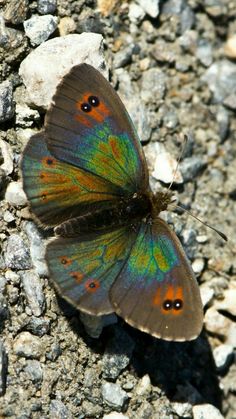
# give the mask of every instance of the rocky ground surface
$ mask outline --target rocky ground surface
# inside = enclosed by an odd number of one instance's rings
[[[104,0],[0,0],[0,247],[0,401],[1,417],[21,418],[54,418],[155,419],[184,418],[205,419],[236,418],[236,215],[236,0],[139,0],[134,1]],[[205,329],[196,341],[181,343],[164,342],[133,329],[114,315],[101,319],[82,315],[56,296],[48,277],[44,257],[45,242],[50,235],[35,225],[28,210],[19,171],[21,153],[30,136],[41,129],[45,112],[57,83],[71,66],[85,61],[109,71],[111,82],[117,89],[132,117],[140,135],[149,164],[151,185],[155,190],[169,184],[186,133],[188,140],[173,186],[178,202],[202,219],[225,233],[230,238],[227,244],[216,234],[186,214],[168,213],[165,217],[174,227],[183,244],[198,279],[205,307]]]

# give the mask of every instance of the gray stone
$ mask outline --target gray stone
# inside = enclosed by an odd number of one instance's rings
[[[50,320],[45,318],[43,318],[31,317],[30,320],[26,326],[25,329],[35,335],[41,337],[49,332],[50,328]]]
[[[24,225],[24,229],[27,235],[29,241],[31,260],[32,258],[32,263],[36,271],[40,277],[44,277],[48,275],[48,270],[47,265],[45,259],[45,245],[42,237],[36,225],[32,222],[25,222]]]
[[[20,269],[20,270],[29,269],[31,266],[31,262],[29,250],[25,243],[22,239],[19,234],[13,234],[8,237],[5,252],[5,263],[8,268],[15,269],[15,270]]]
[[[226,368],[228,368],[233,359],[234,355],[234,349],[232,345],[225,344],[221,344],[213,350],[213,355],[216,367],[219,372],[225,371]]]
[[[182,173],[185,182],[189,181],[193,181],[193,179],[199,175],[204,169],[206,166],[206,161],[204,158],[196,156],[192,156],[194,157],[189,157],[184,159],[180,164],[181,173]]]
[[[234,92],[228,96],[224,99],[223,104],[227,107],[232,110],[236,110],[236,89],[235,87],[235,92]]]
[[[209,67],[212,63],[213,59],[213,53],[211,44],[210,44],[205,40],[201,39],[198,44],[196,55],[199,60],[205,67]]]
[[[27,199],[25,194],[23,190],[22,183],[23,182],[19,181],[17,182],[10,182],[7,188],[5,195],[5,199],[10,205],[15,206],[22,206],[26,205],[27,201]]]
[[[42,370],[40,362],[36,360],[28,360],[24,369],[28,374],[30,378],[33,383],[41,383],[43,378],[43,370]]]
[[[208,404],[201,404],[203,405],[199,405],[193,406],[193,419],[224,419],[224,418],[220,412],[215,406]]]
[[[162,12],[162,14],[179,15],[180,15],[185,5],[185,0],[168,0],[163,3]]]
[[[27,332],[22,332],[17,336],[13,345],[13,349],[14,353],[20,357],[23,357],[33,359],[39,359],[43,353],[44,348],[43,347],[43,343],[40,338],[32,335],[31,333]]]
[[[37,8],[39,13],[44,15],[47,14],[52,14],[56,11],[57,5],[57,0],[37,0]]]
[[[6,27],[4,20],[2,16],[0,16],[0,62],[4,62],[5,64],[10,65],[17,62],[22,55],[25,54],[28,47],[27,43],[27,39],[21,31]]]
[[[51,16],[53,15],[47,14],[49,15],[39,16],[34,16],[24,22],[24,26],[25,32],[30,41],[33,46],[39,45],[47,40],[52,33],[56,30],[58,21],[57,17]]]
[[[21,23],[25,21],[29,8],[29,1],[27,0],[10,0],[12,1],[8,2],[7,6],[4,12],[4,17],[7,22],[10,22],[15,25],[19,25]]]
[[[100,69],[105,67],[103,52],[103,39],[100,34],[90,33],[85,33],[81,34],[73,34],[55,38],[47,41],[31,52],[22,62],[20,66],[19,73],[21,75],[27,91],[29,100],[29,104],[46,109],[50,104],[57,85],[65,74],[75,65],[85,62],[92,65],[96,68]],[[106,68],[102,72],[107,77]]]
[[[128,397],[127,393],[123,390],[121,388],[119,384],[112,383],[108,382],[105,382],[102,386],[102,395],[104,402],[108,404],[110,406],[119,410],[123,407],[125,402],[127,401]]]
[[[122,69],[116,71],[118,77],[119,83],[119,89],[118,93],[124,103],[129,114],[131,118],[135,128],[136,129],[140,139],[145,142],[149,140],[151,135],[151,129],[147,110],[140,96],[139,92],[135,90],[133,86],[128,72]]]
[[[160,70],[156,68],[151,68],[144,72],[142,78],[142,85],[141,96],[143,100],[147,103],[147,102],[156,103],[156,102],[164,97],[166,89],[166,75]]]
[[[228,134],[229,130],[229,113],[223,106],[219,106],[216,116],[216,119],[218,123],[219,127],[219,134],[222,141],[224,141],[226,138]]]
[[[150,17],[155,18],[159,15],[159,0],[137,0],[137,2]]]
[[[225,2],[221,0],[205,0],[203,4],[208,14],[214,18],[220,17],[227,14],[227,2]]]
[[[72,416],[63,402],[59,400],[52,400],[50,404],[49,411],[49,419],[72,419]]]
[[[202,77],[202,80],[208,84],[209,88],[213,94],[214,102],[218,103],[222,103],[225,98],[235,91],[236,81],[236,64],[225,59],[217,62],[215,62],[211,65]]]
[[[132,55],[134,50],[135,45],[131,44],[117,52],[114,58],[113,64],[114,66],[114,68],[118,68],[123,67],[131,63],[132,59]]]
[[[36,274],[32,271],[24,271],[26,272],[21,272],[21,279],[24,291],[25,296],[27,301],[26,312],[26,314],[30,315],[32,314],[35,316],[40,316],[43,312],[45,308],[45,299],[44,295],[41,281],[37,274]]]
[[[7,373],[8,365],[8,359],[5,348],[3,342],[0,341],[0,396],[2,396],[5,394],[6,388]]]
[[[13,162],[13,153],[10,145],[5,141],[1,139],[0,140],[0,154],[3,160],[3,163],[0,164],[1,169],[3,169],[6,175],[8,175],[12,173],[14,167]]]
[[[4,122],[11,119],[14,115],[13,93],[13,89],[12,84],[10,81],[5,81],[0,84],[0,123]]]
[[[117,322],[117,318],[115,314],[111,314],[102,316],[95,316],[82,312],[80,312],[80,317],[81,321],[83,324],[88,335],[94,338],[98,338],[102,332],[102,331],[104,327]]]
[[[180,16],[181,16],[181,32],[182,34],[186,31],[190,29],[194,26],[195,20],[195,15],[193,11],[190,6],[186,5],[185,6]]]
[[[115,332],[113,336],[108,343],[102,360],[103,368],[103,374],[104,378],[107,378],[113,380],[117,378],[122,370],[126,368],[130,361],[133,351],[134,347],[134,343],[130,336],[123,330],[115,327]]]
[[[159,40],[157,40],[151,50],[151,54],[155,59],[156,61],[161,62],[174,63],[176,59],[176,52],[174,48],[170,49],[168,43],[161,39]]]

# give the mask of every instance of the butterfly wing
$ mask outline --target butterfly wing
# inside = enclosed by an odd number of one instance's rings
[[[140,142],[126,109],[115,91],[101,73],[88,64],[81,64],[73,68],[63,79],[59,85],[53,98],[54,102],[47,113],[45,128],[48,148],[54,157],[59,160],[84,170],[106,180],[111,186],[120,189],[120,196],[129,195],[148,188],[148,173],[145,159]]]
[[[162,219],[158,218],[155,220],[141,223],[138,236],[127,261],[120,272],[110,291],[110,298],[116,312],[131,325],[156,337],[168,340],[182,341],[191,340],[197,337],[201,331],[203,320],[203,312],[199,289],[196,279],[179,241],[174,233]]]
[[[54,239],[47,245],[46,255],[47,263],[49,268],[50,276],[59,294],[73,305],[81,310],[94,315],[100,315],[115,312],[110,302],[109,291],[111,286],[128,257],[133,243],[136,239],[137,234],[136,230],[125,227],[101,234],[80,235],[79,237],[71,239],[59,238]]]
[[[108,205],[118,197],[121,192],[120,188],[108,182],[104,179],[91,173],[67,163],[59,160],[52,156],[47,147],[45,133],[42,132],[31,137],[23,153],[23,157],[21,163],[24,190],[28,198],[33,212],[42,224],[49,226],[54,226],[64,221],[88,210],[89,206],[96,205],[97,210],[101,206]]]

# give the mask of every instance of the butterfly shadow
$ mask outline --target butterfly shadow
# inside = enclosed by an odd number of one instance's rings
[[[220,389],[216,368],[210,345],[204,330],[198,339],[188,342],[170,342],[154,338],[131,327],[119,318],[117,323],[104,328],[98,339],[90,337],[86,332],[76,310],[58,296],[60,307],[69,321],[70,325],[74,332],[80,336],[93,352],[98,353],[102,356],[103,362],[103,377],[108,380],[115,381],[120,372],[115,371],[114,376],[111,370],[114,366],[108,363],[111,358],[116,365],[122,364],[124,358],[128,359],[126,368],[132,373],[140,378],[147,374],[149,375],[152,385],[156,387],[168,397],[172,401],[187,403],[187,402],[193,405],[207,403],[214,405],[220,410],[222,406],[222,393]]]

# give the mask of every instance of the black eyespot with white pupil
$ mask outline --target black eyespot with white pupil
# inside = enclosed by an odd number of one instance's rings
[[[94,96],[89,96],[88,101],[91,106],[95,107],[99,106],[100,103],[98,97]]]
[[[173,304],[171,300],[165,300],[163,304],[163,306],[164,310],[165,310],[167,311],[172,309],[173,308]]]
[[[100,103],[98,98],[95,96],[89,96],[88,98],[88,102],[85,102],[81,104],[81,110],[86,113],[92,112],[91,111],[93,106],[94,107],[98,107]]]
[[[183,305],[183,301],[180,299],[176,299],[173,304],[175,310],[179,310],[182,309]]]

